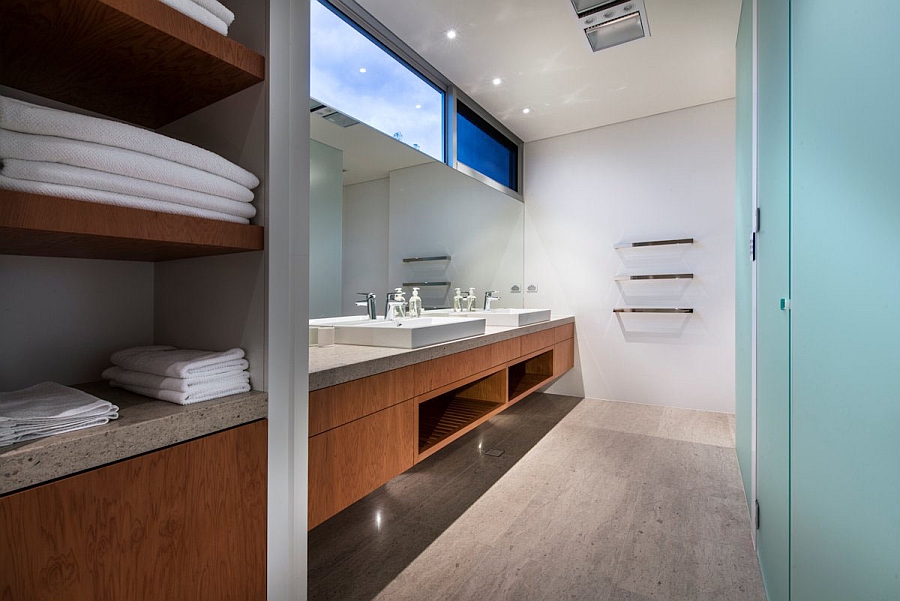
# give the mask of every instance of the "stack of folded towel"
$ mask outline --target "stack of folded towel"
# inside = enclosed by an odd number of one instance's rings
[[[47,382],[13,392],[0,393],[0,447],[16,443],[104,424],[118,417],[118,407],[110,403],[79,390],[51,382]]]
[[[235,18],[235,14],[216,0],[159,0],[163,3],[210,28],[224,35],[228,34],[228,28]]]
[[[115,365],[103,371],[102,378],[110,380],[110,384],[139,394],[162,400],[184,405],[250,391],[248,362],[244,357],[244,350],[237,348],[222,352],[177,349],[171,346],[146,346],[121,350],[112,355],[111,362]]]
[[[0,188],[16,191],[246,224],[256,213],[252,189],[260,184],[256,176],[210,151],[135,126],[44,107],[0,96]]]

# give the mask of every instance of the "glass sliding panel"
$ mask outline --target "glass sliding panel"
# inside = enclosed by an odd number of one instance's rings
[[[518,146],[461,102],[457,106],[457,160],[462,163],[514,191],[518,191]]]
[[[312,98],[430,155],[438,160],[444,161],[444,93],[347,20],[328,4],[320,1],[311,2],[310,94]]]

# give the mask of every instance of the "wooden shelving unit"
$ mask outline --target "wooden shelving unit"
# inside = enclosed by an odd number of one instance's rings
[[[0,190],[0,254],[148,261],[158,261],[262,250],[264,246],[264,230],[261,226],[237,224],[201,218],[99,204],[53,197]]]
[[[0,84],[144,126],[157,128],[262,81],[265,74],[265,57],[193,20],[156,0],[4,0],[0,5]]]

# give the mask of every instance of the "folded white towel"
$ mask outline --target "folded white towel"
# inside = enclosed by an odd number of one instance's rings
[[[135,151],[95,143],[50,136],[27,134],[0,129],[0,160],[9,158],[67,164],[169,185],[245,202],[253,201],[253,191],[228,179],[196,168]]]
[[[69,186],[118,194],[199,208],[228,214],[247,219],[253,217],[257,211],[252,204],[148,181],[86,168],[56,163],[15,159],[0,159],[0,175],[15,179]]]
[[[0,447],[20,442],[104,424],[118,417],[118,407],[108,402],[76,389],[50,382],[46,382],[25,389],[0,394]]]
[[[69,186],[8,178],[0,173],[0,189],[65,198],[82,201],[154,211],[163,213],[178,214],[243,224],[249,224],[248,219],[227,214],[189,206],[101,191]]]
[[[23,389],[10,392],[0,392],[0,422],[14,422],[18,420],[48,420],[102,416],[114,409],[118,411],[113,404],[77,389],[50,382],[45,382]]]
[[[241,368],[212,376],[208,375],[190,378],[174,378],[124,369],[115,365],[103,371],[102,378],[108,380],[114,380],[120,384],[136,386],[161,390],[169,390],[177,392],[196,392],[210,389],[221,388],[226,382],[230,384],[239,384],[249,381],[249,373]]]
[[[0,96],[0,128],[16,132],[73,139],[134,151],[188,166],[226,178],[248,189],[256,188],[260,181],[255,175],[211,151],[132,125],[45,107],[18,100]]]
[[[191,0],[159,0],[163,3],[223,35],[227,35],[228,31],[228,27],[225,22],[206,9]]]
[[[115,365],[129,370],[176,378],[191,378],[205,376],[221,375],[233,371],[238,367],[242,370],[248,368],[248,363],[244,358],[244,350],[236,348],[221,352],[179,349],[175,347],[157,345],[154,346],[135,347],[118,351],[111,356],[111,362]]]
[[[192,0],[197,4],[206,9],[218,18],[225,22],[226,26],[230,26],[234,20],[235,16],[233,12],[216,0]]]
[[[248,392],[251,388],[248,382],[236,383],[226,387],[205,390],[198,392],[180,392],[168,390],[162,390],[122,384],[113,380],[110,385],[118,386],[135,393],[173,403],[184,405],[220,398],[226,396]]]

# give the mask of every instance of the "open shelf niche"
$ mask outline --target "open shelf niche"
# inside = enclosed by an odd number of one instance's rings
[[[553,350],[548,350],[538,355],[509,366],[508,371],[508,386],[509,402],[517,401],[549,381],[553,376]]]
[[[505,369],[432,398],[418,403],[418,450],[420,457],[435,451],[457,438],[456,434],[464,430],[470,430],[497,412],[505,405],[507,397],[506,378]]]

